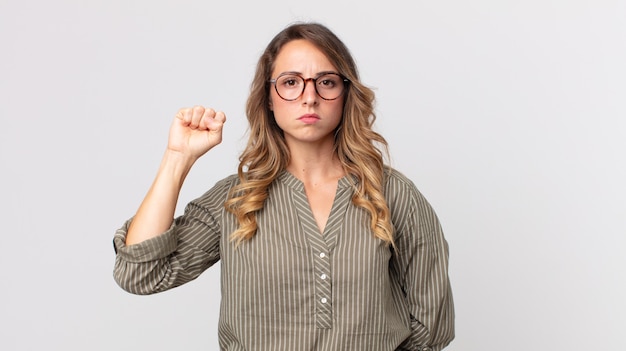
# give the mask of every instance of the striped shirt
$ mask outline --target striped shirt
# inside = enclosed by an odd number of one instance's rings
[[[237,221],[224,207],[228,192],[239,181],[236,175],[223,179],[202,196],[188,204],[183,215],[175,219],[170,229],[161,235],[135,245],[125,246],[125,236],[130,220],[115,233],[114,244],[117,252],[114,271],[115,280],[126,291],[136,294],[158,293],[191,281],[216,262],[221,259],[221,304],[218,330],[220,349],[233,351],[319,350],[323,351],[352,350],[442,350],[454,337],[454,310],[448,275],[448,247],[435,212],[411,181],[393,169],[385,180],[384,191],[391,213],[396,245],[395,251],[373,236],[367,211],[352,204],[353,186],[347,176],[340,179],[330,215],[323,233],[319,230],[308,203],[303,183],[285,170],[271,186],[263,209],[257,213],[258,230],[256,236],[237,247],[228,237],[237,227]]]

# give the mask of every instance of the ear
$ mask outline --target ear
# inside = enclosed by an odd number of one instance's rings
[[[271,98],[270,98],[268,106],[271,112],[272,110],[273,112],[273,104]]]

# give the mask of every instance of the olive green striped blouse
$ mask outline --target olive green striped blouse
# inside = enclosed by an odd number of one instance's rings
[[[384,188],[395,230],[396,250],[391,249],[371,234],[368,212],[352,204],[353,185],[348,177],[340,179],[330,216],[322,235],[319,231],[307,201],[303,184],[289,172],[283,172],[270,188],[264,208],[257,214],[258,230],[254,238],[236,247],[228,235],[237,228],[237,221],[223,206],[229,190],[239,181],[235,175],[225,178],[202,196],[187,205],[184,215],[175,219],[170,229],[158,237],[130,246],[125,246],[125,234],[130,220],[115,233],[114,244],[117,252],[114,271],[115,280],[123,289],[135,294],[157,293],[191,281],[216,262],[221,259],[221,304],[218,335],[221,349],[235,351],[318,350],[322,351],[353,350],[442,350],[454,337],[454,310],[448,274],[448,246],[434,211],[412,182],[395,170],[390,170]]]

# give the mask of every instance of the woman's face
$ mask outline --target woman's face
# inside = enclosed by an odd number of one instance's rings
[[[297,84],[294,80],[286,82],[275,82],[270,89],[270,108],[273,112],[277,124],[283,131],[288,146],[292,147],[299,143],[320,144],[329,142],[334,145],[334,132],[341,120],[343,113],[344,93],[333,100],[325,100],[317,94],[314,81],[310,80],[305,82],[305,89],[301,96],[292,101],[285,100],[278,95],[275,84],[281,84],[284,88]],[[333,72],[338,73],[336,68],[321,51],[308,41],[304,40],[293,40],[282,47],[277,56],[271,78],[275,79],[285,73],[300,75],[305,79],[318,77],[324,73]],[[331,89],[327,81],[318,81],[319,89],[325,95],[324,89]]]

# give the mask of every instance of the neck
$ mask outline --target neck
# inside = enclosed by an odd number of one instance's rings
[[[343,168],[335,153],[333,144],[329,146],[317,145],[306,147],[290,147],[290,162],[286,169],[297,178],[306,183],[310,182],[314,183],[331,178],[338,179],[345,175]]]

